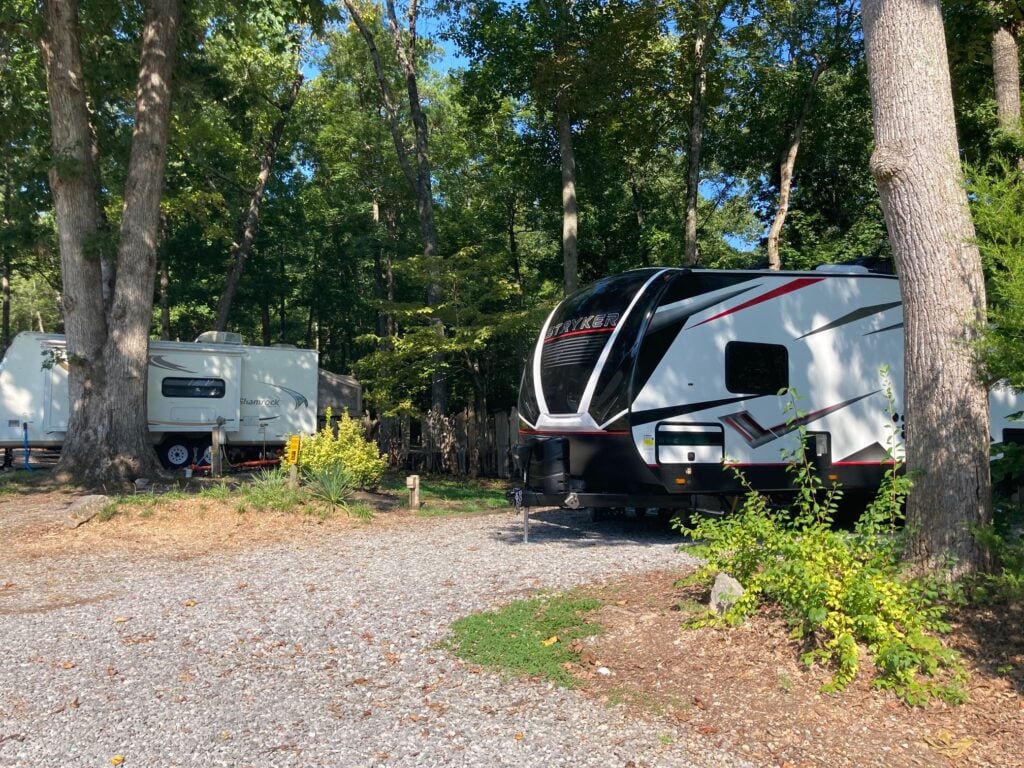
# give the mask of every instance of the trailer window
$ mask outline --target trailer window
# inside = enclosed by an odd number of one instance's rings
[[[221,398],[225,396],[226,386],[224,380],[215,378],[178,378],[170,377],[162,379],[161,386],[162,395],[166,397],[189,398]]]
[[[788,355],[786,347],[781,345],[734,341],[727,343],[725,351],[725,374],[727,390],[732,393],[758,395],[776,394],[789,386],[788,371]]]

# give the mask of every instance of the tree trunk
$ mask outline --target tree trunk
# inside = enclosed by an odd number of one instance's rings
[[[62,463],[77,453],[83,459],[102,449],[107,430],[102,424],[99,435],[93,436],[93,423],[105,409],[104,399],[106,380],[102,351],[107,332],[103,300],[100,264],[87,253],[87,244],[96,237],[99,217],[94,162],[82,67],[77,0],[45,0],[44,5],[46,27],[40,49],[46,73],[50,120],[53,163],[49,171],[49,183],[54,202],[62,280],[62,308],[69,368],[69,394],[68,449],[62,453]]]
[[[985,318],[985,296],[981,262],[962,182],[940,0],[864,0],[863,16],[876,145],[870,165],[878,186],[901,287],[905,327],[905,399],[908,472],[916,479],[907,507],[908,557],[924,568],[937,569],[952,561],[954,576],[988,566],[987,555],[972,536],[972,530],[991,521],[988,398],[975,366],[974,346]]]
[[[69,178],[59,162],[50,173],[60,234],[71,404],[69,426],[57,471],[87,485],[101,485],[157,472],[157,463],[148,435],[147,402],[148,342],[152,316],[160,201],[170,118],[171,79],[180,10],[179,0],[155,0],[147,5],[136,97],[136,110],[119,239],[116,279],[110,314],[111,328],[106,328],[98,260],[86,258],[83,247],[87,234],[96,233],[97,213],[78,35],[77,9],[72,1],[47,0],[48,35],[41,45],[47,69],[54,151],[58,158],[73,157],[75,173]]]
[[[386,15],[392,39],[405,79],[410,115],[414,132],[415,169],[410,162],[389,81],[372,32],[351,0],[344,0],[344,5],[367,45],[377,78],[378,84],[399,164],[415,195],[428,282],[426,302],[428,307],[438,307],[442,302],[441,269],[437,233],[433,210],[432,175],[429,159],[428,128],[419,93],[416,64],[416,29],[418,8],[416,0],[409,2],[407,25],[408,40],[404,39],[397,17],[393,0],[386,0]],[[447,408],[447,381],[443,372],[444,356],[439,354],[435,356],[435,369],[431,379],[431,408],[443,414]],[[444,335],[443,321],[436,317],[430,321],[439,337]]]
[[[576,192],[576,169],[571,122],[567,101],[564,95],[558,97],[557,114],[557,128],[561,167],[563,220],[562,241],[564,291],[567,296],[578,289],[578,204]]]
[[[1021,114],[1019,56],[1018,44],[1015,36],[1009,26],[1004,24],[994,33],[991,44],[997,116],[1000,128],[1008,133],[1017,133],[1020,129]]]
[[[246,214],[240,227],[239,235],[231,248],[232,265],[225,282],[224,289],[219,300],[213,330],[226,331],[228,318],[233,300],[237,292],[246,261],[251,252],[258,228],[260,208],[272,170],[275,157],[284,132],[288,117],[296,100],[304,78],[300,70],[296,74],[285,100],[278,107],[281,114],[273,126],[270,137],[265,146],[257,179],[251,194]]]
[[[780,163],[780,184],[778,209],[770,227],[767,245],[769,270],[781,270],[781,259],[779,251],[779,241],[788,211],[793,175],[803,129],[812,103],[817,81],[827,66],[819,63],[815,67],[788,145]]]
[[[170,301],[169,297],[170,283],[170,279],[166,259],[162,259],[160,264],[159,277],[159,296],[160,318],[160,336],[161,340],[170,340],[171,336],[170,319]]]
[[[694,40],[694,66],[691,96],[691,118],[689,130],[689,147],[687,159],[687,181],[685,205],[684,259],[685,266],[695,266],[699,260],[697,233],[698,229],[698,197],[700,178],[700,163],[703,139],[703,119],[705,102],[707,73],[706,52],[710,30],[709,26],[702,23]]]

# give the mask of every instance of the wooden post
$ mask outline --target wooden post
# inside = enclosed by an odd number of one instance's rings
[[[416,512],[420,506],[420,479],[419,475],[411,475],[406,478],[406,485],[409,492],[409,509]]]
[[[210,459],[211,465],[211,477],[218,477],[222,474],[221,451],[221,429],[219,425],[213,428],[211,435],[211,455]]]

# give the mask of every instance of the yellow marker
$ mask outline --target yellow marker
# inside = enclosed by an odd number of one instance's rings
[[[298,458],[300,443],[300,439],[297,435],[292,437],[288,440],[286,459],[287,463],[296,464]]]

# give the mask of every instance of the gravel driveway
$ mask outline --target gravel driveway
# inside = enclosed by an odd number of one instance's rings
[[[15,581],[17,588],[0,591],[0,766],[107,767],[121,755],[125,766],[677,766],[737,766],[743,761],[715,751],[692,732],[631,717],[627,712],[542,683],[512,680],[466,665],[436,647],[454,618],[503,603],[541,587],[564,587],[601,580],[625,572],[685,564],[670,535],[606,523],[592,527],[581,513],[544,512],[534,521],[529,545],[522,545],[518,521],[507,515],[416,522],[395,528],[369,527],[319,538],[188,560],[96,557],[33,564],[11,575],[0,572],[0,583]]]

